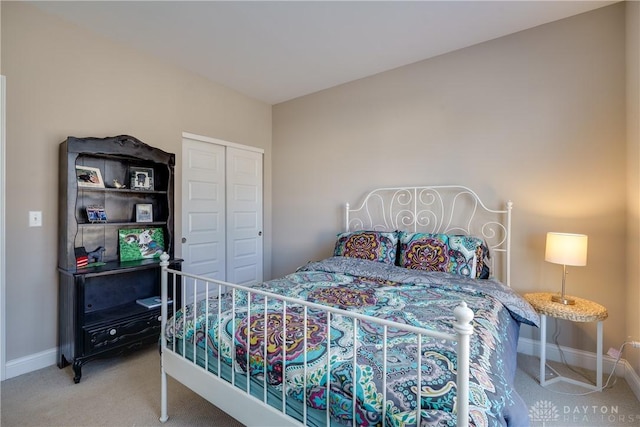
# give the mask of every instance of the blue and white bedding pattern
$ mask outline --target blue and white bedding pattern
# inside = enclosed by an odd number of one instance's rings
[[[417,339],[415,335],[389,330],[387,339],[386,384],[387,401],[383,402],[382,328],[375,324],[359,320],[355,332],[353,320],[331,314],[329,332],[325,313],[309,309],[306,318],[300,306],[288,303],[284,322],[281,302],[268,298],[266,312],[263,298],[253,293],[248,311],[248,293],[236,291],[233,303],[230,298],[214,299],[185,307],[167,322],[166,336],[169,348],[174,341],[189,343],[204,351],[213,359],[219,358],[242,375],[249,371],[252,378],[264,378],[266,365],[266,383],[280,392],[284,383],[287,400],[306,400],[307,406],[326,412],[328,401],[332,424],[339,421],[351,426],[353,419],[353,337],[356,332],[356,426],[416,426]],[[474,313],[470,350],[470,426],[528,425],[528,410],[513,387],[516,364],[516,349],[520,323],[538,325],[539,317],[528,303],[509,288],[492,279],[479,280],[448,273],[414,270],[374,261],[336,256],[308,264],[292,274],[254,286],[259,289],[385,319],[453,334],[453,309],[464,300]],[[457,363],[454,344],[446,341],[422,339],[421,425],[455,426],[456,378]],[[235,319],[228,311],[232,304],[236,307]],[[386,407],[386,420],[382,419],[382,404]],[[327,376],[327,358],[331,362]]]

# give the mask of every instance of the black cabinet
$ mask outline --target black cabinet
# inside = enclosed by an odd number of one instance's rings
[[[72,362],[75,382],[80,382],[82,365],[95,358],[114,355],[158,341],[160,330],[160,307],[148,308],[137,303],[138,300],[160,295],[160,278],[159,255],[163,250],[173,257],[174,249],[174,155],[152,147],[130,136],[123,135],[109,138],[69,138],[60,144],[59,259],[59,306],[58,365],[61,369]],[[169,268],[180,269],[180,260],[171,258]],[[132,257],[126,244],[133,244],[138,252]]]

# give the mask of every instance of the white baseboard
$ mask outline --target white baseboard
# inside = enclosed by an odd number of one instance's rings
[[[615,359],[605,354],[603,357],[603,373],[609,374],[613,371],[615,365],[615,376],[623,377],[627,382],[638,400],[640,401],[640,378],[628,361],[624,359],[620,359],[616,366]],[[565,359],[569,365],[591,370],[595,370],[596,362],[596,354],[591,352],[560,346]],[[517,352],[531,356],[540,356],[540,341],[531,339],[519,337]],[[546,356],[549,361],[562,362],[560,351],[557,346],[551,344],[547,344],[546,351]]]
[[[625,379],[636,396],[640,402],[640,376],[625,359],[626,368],[626,372]]]
[[[16,377],[20,375],[48,367],[56,364],[57,353],[57,349],[55,348],[9,361],[6,362],[5,379]]]

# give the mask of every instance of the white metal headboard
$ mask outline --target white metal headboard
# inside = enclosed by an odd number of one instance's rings
[[[416,232],[471,235],[483,238],[489,247],[491,256],[491,276],[495,275],[496,267],[496,255],[500,254],[502,259],[501,265],[504,276],[500,279],[510,287],[511,237],[511,219],[512,201],[507,201],[505,209],[489,209],[474,191],[464,186],[445,185],[441,186],[394,187],[374,189],[366,195],[361,205],[353,210],[347,202],[345,212],[345,231],[362,230],[391,231],[398,230]]]

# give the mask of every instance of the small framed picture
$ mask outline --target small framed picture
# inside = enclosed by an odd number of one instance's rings
[[[100,206],[90,206],[86,208],[87,215],[89,222],[94,223],[107,223],[107,216],[104,207]]]
[[[144,229],[122,229],[118,230],[119,251],[119,257],[121,262],[150,258],[159,258],[164,250],[164,234],[162,228],[152,227]]]
[[[152,168],[132,167],[130,169],[130,188],[134,190],[154,190],[154,176]]]
[[[104,188],[104,184],[101,173],[100,169],[92,167],[76,165],[76,173],[77,183],[78,187],[97,188]]]
[[[136,204],[136,222],[153,222],[153,213],[152,204]]]

